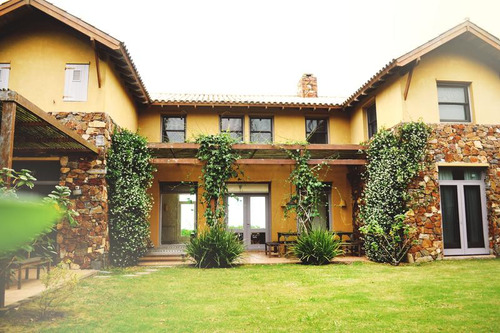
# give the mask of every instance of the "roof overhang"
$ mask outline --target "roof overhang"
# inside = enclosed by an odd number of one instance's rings
[[[235,144],[231,147],[241,156],[235,163],[249,165],[293,165],[297,162],[290,158],[287,151],[294,150],[308,150],[311,155],[310,164],[347,165],[366,165],[366,160],[365,151],[367,147],[362,145],[350,144],[319,144],[299,145],[277,144],[243,144]],[[158,165],[165,164],[177,164],[202,165],[202,162],[195,157],[200,145],[195,143],[149,143],[148,146],[151,150],[154,157],[151,162]]]
[[[150,104],[150,98],[148,93],[133,62],[127,49],[123,43],[91,25],[56,6],[49,3],[43,0],[11,0],[0,5],[0,29],[12,20],[24,15],[27,11],[35,9],[49,16],[88,37],[91,42],[95,43],[97,47],[97,51],[104,52],[110,56],[111,60],[115,65],[115,69],[119,74],[123,82],[135,100],[139,104]]]
[[[14,139],[13,144],[13,157],[39,157],[60,156],[70,154],[96,154],[100,151],[95,145],[85,140],[78,134],[61,123],[56,118],[45,112],[29,101],[25,98],[13,91],[2,90],[0,93],[0,111],[3,113],[4,108],[10,103],[15,108]]]
[[[420,61],[421,57],[443,45],[463,35],[468,33],[485,43],[497,51],[500,51],[500,40],[496,37],[469,21],[465,21],[424,44],[405,54],[396,59],[392,60],[373,76],[361,87],[343,103],[344,108],[348,109],[353,107],[366,98],[373,91],[396,74],[402,75],[408,72]]]

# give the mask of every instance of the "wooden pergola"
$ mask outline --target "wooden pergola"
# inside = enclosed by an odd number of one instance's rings
[[[22,158],[44,158],[75,154],[98,154],[98,148],[93,144],[85,140],[78,134],[65,126],[54,117],[44,111],[14,91],[2,90],[0,93],[0,108],[1,116],[0,139],[0,168],[6,167],[11,169],[13,159],[17,157]]]
[[[288,156],[287,150],[307,150],[312,154],[308,164],[319,164],[356,166],[365,165],[366,161],[365,152],[366,146],[354,144],[311,144],[307,145],[287,144],[242,144],[234,144],[233,148],[240,154],[241,158],[236,161],[237,164],[252,165],[292,165],[296,162]],[[147,146],[152,150],[154,157],[151,162],[158,165],[169,164],[201,165],[203,163],[195,157],[199,148],[199,144],[193,143],[151,143]]]

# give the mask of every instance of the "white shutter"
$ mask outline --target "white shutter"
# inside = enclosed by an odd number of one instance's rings
[[[2,63],[0,63],[0,89],[8,89],[8,85],[10,72],[10,64]]]
[[[89,66],[88,64],[66,64],[65,76],[64,101],[87,101],[88,84]]]

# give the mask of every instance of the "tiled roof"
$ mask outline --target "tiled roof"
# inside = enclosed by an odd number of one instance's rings
[[[306,98],[290,95],[249,95],[227,94],[192,94],[170,93],[160,93],[156,94],[151,94],[153,103],[164,104],[174,104],[205,105],[233,105],[238,106],[255,105],[278,106],[290,106],[323,107],[340,107],[345,98],[339,97],[314,97]]]

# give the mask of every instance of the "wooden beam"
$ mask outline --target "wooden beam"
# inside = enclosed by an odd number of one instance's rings
[[[12,168],[12,163],[14,144],[15,121],[16,115],[16,102],[3,102],[2,105],[1,126],[0,129],[0,168]]]
[[[406,102],[410,86],[413,73],[414,67],[414,65],[413,65],[410,70],[408,74],[408,76],[406,82],[404,93],[404,99]]]
[[[289,144],[249,144],[243,143],[241,144],[235,144],[231,147],[236,150],[277,150],[286,149],[290,150],[303,149],[307,149],[311,151],[316,150],[329,151],[327,150],[348,151],[366,150],[367,146],[355,144],[311,144],[307,145]],[[193,143],[148,143],[148,148],[153,149],[199,149],[199,144]]]
[[[294,165],[297,163],[291,159],[240,159],[236,161],[236,164],[241,165]],[[334,159],[330,160],[320,159],[311,159],[307,164],[315,165],[324,163],[328,165],[365,165],[367,160],[359,159]],[[179,158],[175,159],[171,158],[154,158],[150,160],[152,164],[167,164],[190,165],[202,165],[203,163],[199,160],[195,158]]]
[[[97,46],[96,45],[95,39],[91,37],[91,42],[94,50],[96,67],[97,77],[98,84],[98,88],[101,88],[101,77],[100,68],[100,64]]]

